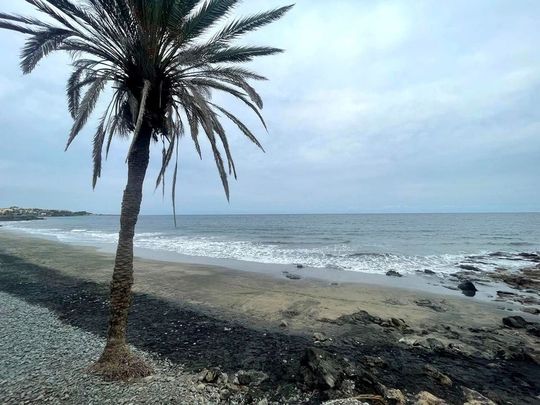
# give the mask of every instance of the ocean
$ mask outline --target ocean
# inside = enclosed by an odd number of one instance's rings
[[[540,252],[540,213],[517,213],[513,214],[379,214],[337,215],[260,215],[178,216],[178,227],[175,229],[172,216],[141,216],[137,227],[136,248],[182,255],[185,261],[207,259],[218,259],[287,265],[300,265],[311,268],[380,274],[393,270],[406,274],[427,270],[450,274],[456,272],[460,265],[469,264],[489,272],[499,267],[510,269],[526,266],[522,253]],[[81,217],[50,218],[40,221],[2,223],[3,228],[74,244],[113,248],[116,241],[119,224],[119,216],[89,216]]]

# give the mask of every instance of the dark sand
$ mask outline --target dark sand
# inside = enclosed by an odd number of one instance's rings
[[[193,265],[138,259],[135,265],[136,276],[135,295],[129,330],[129,340],[142,349],[159,353],[196,371],[214,366],[230,372],[253,369],[265,371],[271,378],[251,393],[277,399],[286,398],[293,386],[312,393],[314,387],[306,383],[300,364],[306,348],[315,346],[347,359],[370,374],[377,382],[387,387],[400,389],[407,395],[426,390],[452,403],[463,403],[462,387],[473,388],[499,403],[537,403],[540,393],[539,338],[523,329],[507,329],[501,323],[503,317],[516,314],[536,323],[539,316],[508,311],[515,308],[512,304],[483,302],[471,298],[437,294],[419,290],[350,282],[332,285],[330,281],[305,278],[298,280],[203,265]],[[110,279],[113,257],[92,248],[77,247],[44,240],[22,237],[0,230],[0,290],[53,310],[66,322],[100,335],[105,334],[108,283]],[[426,373],[425,365],[433,366],[452,380],[452,385],[445,385]],[[337,394],[320,386],[313,401]],[[331,338],[323,342],[314,342],[315,331]],[[389,322],[390,318],[402,319],[405,323],[398,326]],[[367,311],[373,318],[358,312]]]

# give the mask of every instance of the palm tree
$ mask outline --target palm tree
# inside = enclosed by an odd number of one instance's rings
[[[68,107],[74,121],[67,143],[66,150],[85,125],[105,89],[109,87],[111,96],[99,122],[93,141],[93,188],[101,174],[103,148],[108,153],[113,136],[130,137],[131,141],[127,156],[128,178],[122,201],[119,238],[110,290],[110,314],[106,346],[102,355],[92,369],[110,378],[125,378],[149,375],[151,368],[129,351],[126,342],[126,331],[133,279],[133,240],[141,204],[143,184],[149,162],[149,150],[152,142],[162,144],[163,157],[156,187],[162,186],[169,163],[175,161],[172,184],[173,208],[178,164],[178,143],[185,132],[189,133],[200,157],[200,134],[208,139],[227,198],[229,198],[228,176],[237,175],[221,118],[231,120],[247,138],[262,149],[260,143],[247,126],[228,110],[212,102],[211,96],[214,91],[227,93],[249,107],[267,128],[260,111],[263,106],[262,99],[248,81],[266,79],[240,65],[257,57],[279,53],[279,48],[230,44],[242,35],[271,23],[282,17],[292,6],[285,7],[216,25],[228,16],[240,0],[125,0],[25,0],[46,16],[45,20],[0,12],[0,28],[16,31],[29,36],[22,51],[21,66],[24,73],[30,73],[44,57],[55,51],[66,51],[71,55],[73,70],[67,84]],[[226,153],[223,159],[221,149]]]

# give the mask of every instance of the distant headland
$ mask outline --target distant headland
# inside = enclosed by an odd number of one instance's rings
[[[15,206],[7,208],[0,208],[0,221],[18,221],[41,220],[47,217],[61,217],[84,216],[91,215],[93,214],[85,211],[78,211],[74,212],[66,210],[55,210],[36,208],[22,208]]]

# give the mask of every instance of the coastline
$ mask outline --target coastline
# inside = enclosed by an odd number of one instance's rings
[[[305,277],[299,280],[292,280],[277,274],[271,275],[198,264],[186,264],[137,258],[135,262],[135,304],[132,314],[130,340],[139,348],[159,353],[195,372],[212,366],[235,372],[241,369],[261,369],[271,377],[272,386],[265,388],[264,395],[283,388],[296,376],[306,349],[313,346],[363,362],[367,356],[379,357],[387,364],[379,370],[377,364],[369,371],[385,386],[402,390],[407,395],[416,395],[420,388],[436,394],[450,403],[458,403],[463,397],[462,386],[481,391],[493,400],[507,400],[517,395],[522,403],[533,403],[539,393],[535,381],[540,377],[538,338],[527,331],[504,328],[501,321],[505,317],[518,314],[530,322],[537,322],[538,316],[509,310],[515,307],[507,302],[485,302],[467,297],[408,288],[353,282],[341,282],[336,285],[329,281]],[[89,247],[80,247],[42,239],[24,237],[0,230],[0,289],[33,303],[47,307],[57,313],[63,321],[97,334],[105,333],[107,291],[113,260],[111,255]],[[442,385],[423,371],[426,364],[435,367],[455,382],[451,387]],[[314,341],[314,336],[326,336],[325,341]],[[515,380],[523,383],[516,394]],[[386,277],[394,283],[403,280]],[[327,388],[320,395],[328,398]]]

